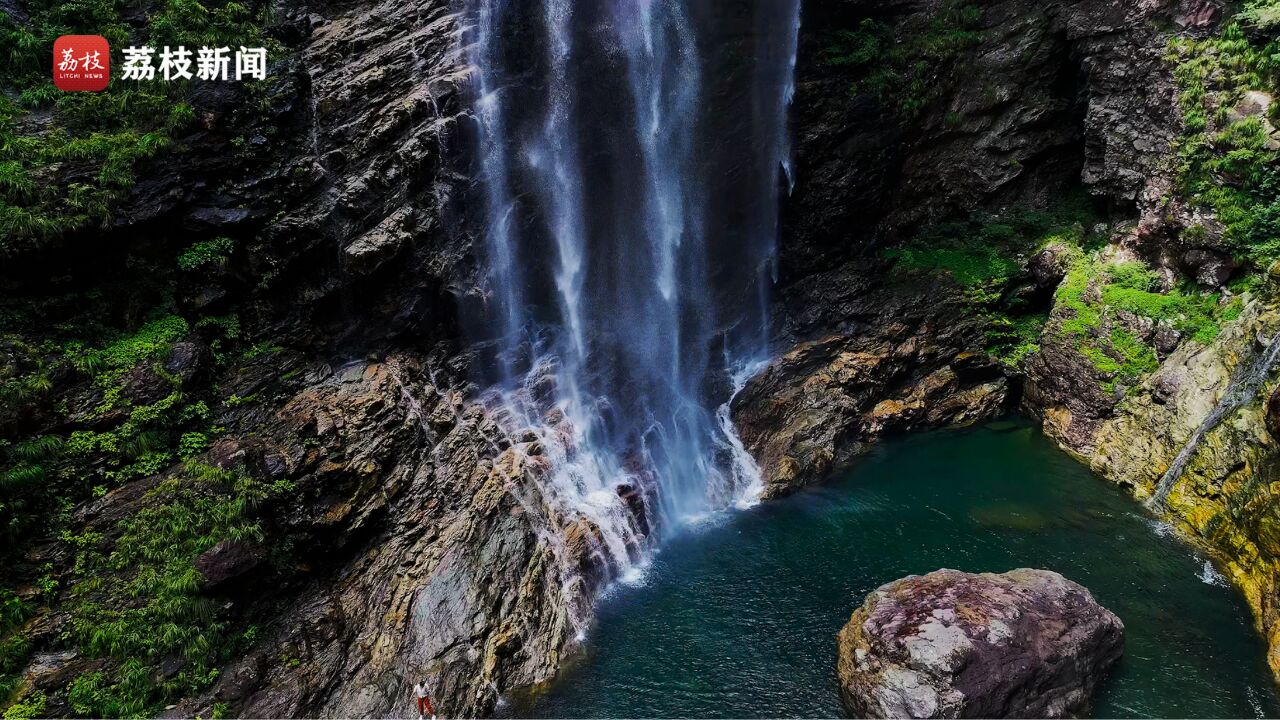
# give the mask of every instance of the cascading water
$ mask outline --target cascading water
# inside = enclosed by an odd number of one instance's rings
[[[624,571],[642,559],[655,534],[694,517],[749,499],[759,491],[758,470],[735,436],[726,404],[742,383],[741,370],[767,357],[767,303],[779,223],[779,196],[791,183],[787,117],[792,94],[801,0],[709,1],[657,0],[468,0],[465,42],[472,67],[476,121],[484,277],[468,317],[485,351],[489,404],[514,432],[533,432],[549,463],[543,491],[565,523],[589,520],[611,568]]]
[[[1164,509],[1168,496],[1181,478],[1187,465],[1194,456],[1203,441],[1222,421],[1253,400],[1262,385],[1280,360],[1280,333],[1276,333],[1266,347],[1258,353],[1253,362],[1242,366],[1240,371],[1231,380],[1222,397],[1210,413],[1195,430],[1158,483],[1150,503],[1151,508],[1158,511]]]

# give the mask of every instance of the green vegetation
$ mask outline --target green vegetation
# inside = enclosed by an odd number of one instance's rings
[[[912,270],[940,272],[945,273],[961,286],[979,293],[987,292],[989,288],[1000,288],[1021,268],[1016,261],[1002,254],[995,248],[981,244],[982,235],[978,234],[979,242],[966,247],[937,247],[933,248],[909,247],[889,251],[887,255],[898,260],[901,266]]]
[[[18,630],[34,611],[31,603],[25,601],[9,590],[0,590],[0,697],[7,697],[13,692],[17,681],[16,676],[30,651],[30,643]]]
[[[31,377],[47,378],[51,373],[83,381],[92,389],[69,408],[65,401],[51,407],[42,396],[13,392],[0,403],[0,418],[50,413],[77,418],[88,427],[73,428],[66,434],[46,434],[0,445],[0,535],[7,549],[17,550],[32,529],[46,524],[50,515],[66,505],[131,480],[154,474],[176,461],[203,452],[219,429],[211,425],[209,405],[195,396],[180,378],[166,373],[163,364],[177,342],[193,335],[189,322],[172,313],[156,312],[135,331],[105,335],[105,340],[49,339],[37,347],[23,346],[31,359],[32,372],[9,379],[7,385],[21,388],[37,385]],[[207,325],[197,333],[210,346],[226,340],[223,325]],[[134,382],[146,383],[154,400],[133,395],[129,389]]]
[[[1,336],[7,353],[0,388],[0,423],[22,428],[56,427],[65,429],[0,441],[0,561],[15,569],[9,581],[41,573],[35,582],[45,602],[65,603],[69,587],[84,624],[145,638],[157,648],[186,652],[183,671],[157,685],[156,663],[169,659],[139,646],[81,637],[72,638],[88,656],[116,660],[70,688],[80,706],[97,708],[84,714],[114,716],[154,713],[155,704],[211,679],[206,669],[217,665],[226,646],[221,626],[193,634],[178,623],[191,609],[185,605],[176,568],[186,562],[187,581],[194,570],[189,561],[204,547],[253,525],[243,511],[271,491],[244,480],[209,476],[193,479],[190,462],[179,487],[169,480],[148,502],[148,509],[120,524],[121,538],[110,552],[98,551],[102,537],[78,532],[70,512],[80,503],[133,480],[162,473],[178,461],[194,461],[224,430],[212,423],[210,389],[166,372],[165,365],[177,343],[189,339],[233,352],[215,353],[215,362],[242,355],[236,346],[240,325],[233,315],[189,322],[167,305],[152,311],[133,330],[112,330],[97,309],[87,309],[77,322],[57,325],[46,339],[34,344],[15,334]],[[0,702],[18,702],[10,713],[40,712],[40,698],[12,698],[16,677],[32,649],[20,626],[35,608],[0,586]],[[79,559],[76,568],[22,568],[22,556],[31,539],[53,537],[73,549]],[[109,578],[101,592],[85,590],[90,575]],[[154,627],[164,627],[164,634],[154,638]],[[136,384],[149,389],[139,396]]]
[[[161,703],[205,684],[234,642],[227,623],[191,586],[194,556],[222,538],[253,536],[258,526],[251,509],[278,489],[202,469],[197,460],[224,431],[212,418],[223,399],[213,395],[208,355],[218,371],[246,353],[236,307],[215,316],[182,310],[181,285],[219,277],[244,238],[180,238],[172,245],[109,235],[120,247],[63,247],[81,231],[105,224],[151,161],[182,150],[180,142],[196,115],[188,100],[194,81],[120,81],[121,48],[130,45],[265,46],[274,60],[285,50],[263,34],[270,5],[260,0],[201,2],[194,0],[30,0],[23,3],[29,23],[0,12],[0,265],[67,268],[28,288],[19,272],[0,278],[0,502],[0,563],[11,569],[0,589],[0,705],[6,717],[38,716],[62,694],[15,696],[17,676],[34,650],[78,646],[84,656],[108,661],[69,685],[65,699],[82,716],[154,715]],[[56,92],[48,73],[53,40],[63,34],[104,34],[115,50],[113,83],[102,93]],[[81,504],[140,478],[170,472],[177,462],[186,468],[151,493],[140,512],[103,537],[78,528],[72,512]],[[77,631],[35,649],[25,627],[46,605],[71,613]],[[78,559],[75,568],[29,564],[25,554],[34,541],[59,542]],[[188,339],[206,348],[198,377],[165,369],[176,343]],[[239,85],[251,114],[265,107],[270,80]],[[54,249],[72,259],[50,261]],[[158,672],[178,661],[180,670]]]
[[[146,32],[135,31],[124,19],[125,10],[136,7],[119,0],[37,0],[25,4],[32,21],[19,26],[6,13],[0,16],[0,85],[7,91],[0,94],[0,259],[38,248],[68,231],[109,220],[114,205],[129,194],[135,182],[135,167],[162,152],[191,124],[194,113],[186,101],[188,81],[114,82],[102,93],[61,93],[53,87],[48,68],[53,41],[63,34],[102,34],[117,49],[134,42],[162,45],[271,45],[260,32],[266,15],[236,1],[209,8],[194,0],[164,0],[151,9]],[[32,122],[32,110],[50,114],[53,123]]]
[[[1249,24],[1263,31],[1273,31],[1280,27],[1280,4],[1272,0],[1253,0],[1247,3],[1241,14],[1242,19]]]
[[[39,718],[44,717],[47,698],[43,692],[36,692],[6,708],[3,715],[4,720],[25,720],[31,718]]]
[[[1159,275],[1139,262],[1108,264],[1096,255],[1077,259],[1057,293],[1057,303],[1069,312],[1059,329],[1099,371],[1114,378],[1106,382],[1105,389],[1112,390],[1118,381],[1133,384],[1159,367],[1153,349],[1134,335],[1132,331],[1109,322],[1118,311],[1125,311],[1171,328],[1205,346],[1215,340],[1222,324],[1233,320],[1241,313],[1242,303],[1238,297],[1223,304],[1221,294],[1200,292],[1193,284],[1185,283],[1169,292],[1160,292]]]
[[[177,257],[176,263],[180,269],[187,272],[196,271],[211,266],[219,266],[224,265],[235,246],[234,241],[225,237],[219,237],[212,240],[197,242]]]
[[[1017,288],[1026,286],[1025,265],[1030,256],[1049,245],[1059,246],[1062,260],[1070,265],[1067,276],[1056,292],[1055,303],[1066,311],[1059,330],[1099,371],[1111,377],[1104,386],[1111,391],[1118,381],[1130,385],[1159,367],[1154,348],[1115,319],[1123,311],[1171,329],[1204,345],[1214,342],[1222,324],[1237,318],[1243,306],[1238,296],[1225,303],[1220,293],[1203,292],[1189,281],[1165,292],[1159,274],[1140,262],[1106,263],[1099,251],[1104,239],[1086,232],[1096,219],[1085,197],[1073,197],[1047,213],[1014,209],[995,216],[977,215],[965,221],[934,226],[903,246],[883,253],[896,261],[897,272],[947,277],[959,288],[961,301],[987,321],[987,352],[1016,368],[1039,349],[1040,336],[1049,319],[1047,309],[1027,306]],[[1247,292],[1251,281],[1246,278],[1235,284],[1233,292]]]
[[[967,291],[973,302],[988,302],[992,293],[998,294],[1021,270],[1024,263],[1020,260],[1054,242],[1076,247],[1088,242],[1086,227],[1095,219],[1085,196],[1076,196],[1049,211],[1034,211],[1016,207],[997,215],[976,214],[965,221],[939,224],[927,229],[905,246],[888,250],[885,255],[896,260],[902,269],[946,274]]]
[[[262,526],[254,516],[263,501],[292,489],[287,483],[264,484],[240,474],[193,462],[148,493],[147,506],[118,525],[121,532],[113,547],[106,549],[100,536],[70,538],[81,549],[76,560],[71,610],[74,640],[86,654],[118,660],[112,670],[91,672],[72,681],[67,696],[78,713],[93,717],[127,717],[154,714],[162,703],[199,691],[216,679],[218,665],[228,661],[243,639],[232,632],[216,601],[200,593],[201,576],[193,564],[199,555],[224,540],[262,541]],[[164,662],[178,668],[157,681],[157,669]]]
[[[896,269],[909,275],[946,276],[960,288],[962,301],[988,322],[987,350],[1010,366],[1016,366],[1037,350],[1039,335],[1048,318],[1042,309],[1029,307],[1009,293],[1025,274],[1024,267],[1029,257],[1050,244],[1060,245],[1071,252],[1096,245],[1100,239],[1090,236],[1088,230],[1097,219],[1086,195],[1071,196],[1049,211],[1034,211],[1017,206],[998,215],[975,214],[967,220],[936,225],[923,232],[906,245],[885,251],[884,255],[896,261]]]
[[[1170,43],[1167,59],[1174,64],[1184,118],[1184,133],[1177,144],[1180,161],[1177,193],[1211,210],[1226,227],[1224,240],[1261,267],[1280,256],[1280,159],[1272,133],[1280,114],[1280,105],[1272,102],[1267,113],[1256,112],[1262,104],[1246,101],[1249,92],[1257,91],[1272,99],[1280,97],[1280,37],[1273,32],[1280,14],[1280,3],[1276,0],[1254,0],[1216,36],[1202,40],[1179,38]]]
[[[962,54],[981,40],[980,25],[982,10],[981,6],[958,0],[947,0],[919,32],[907,33],[875,19],[865,19],[854,29],[833,32],[823,56],[829,66],[860,73],[862,78],[850,91],[856,93],[864,89],[873,93],[907,117],[919,116],[939,96],[944,86],[938,78],[951,71]]]

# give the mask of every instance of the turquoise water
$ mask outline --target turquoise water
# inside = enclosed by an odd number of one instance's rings
[[[1247,717],[1280,715],[1280,702],[1264,661],[1264,644],[1254,631],[1244,601],[1207,571],[1203,559],[1169,536],[1133,501],[1064,455],[1028,427],[1008,423],[967,431],[932,434],[884,444],[839,481],[786,500],[720,516],[690,529],[664,546],[641,581],[612,589],[598,605],[598,622],[583,650],[558,681],[534,698],[513,698],[509,713],[548,717],[702,717],[840,716],[835,677],[835,634],[870,590],[897,578],[945,567],[971,571],[1005,571],[1022,566],[1053,569],[1091,589],[1097,599],[1120,616],[1127,628],[1125,658],[1097,697],[1094,715],[1105,717]]]

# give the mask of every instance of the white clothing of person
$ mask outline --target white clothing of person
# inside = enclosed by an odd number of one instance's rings
[[[416,697],[420,700],[429,696],[428,690],[426,688],[422,683],[419,683],[414,686],[414,690]],[[433,714],[430,720],[437,720],[437,716]],[[421,713],[419,717],[422,717]]]

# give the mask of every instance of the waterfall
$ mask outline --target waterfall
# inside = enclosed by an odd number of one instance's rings
[[[768,297],[774,278],[781,194],[793,184],[788,118],[793,89],[801,0],[464,0],[466,23],[462,38],[471,69],[476,125],[476,226],[483,274],[463,313],[481,351],[485,402],[514,433],[533,433],[548,462],[542,493],[555,507],[556,523],[586,520],[600,530],[600,552],[619,573],[643,562],[646,548],[688,519],[748,501],[760,491],[759,471],[736,436],[726,405],[745,380],[742,369],[758,365],[768,354]]]
[[[1259,353],[1252,363],[1241,366],[1243,372],[1238,372],[1231,379],[1223,396],[1205,419],[1195,430],[1159,482],[1150,503],[1151,508],[1158,511],[1164,508],[1169,494],[1180,479],[1187,465],[1193,457],[1206,436],[1225,419],[1253,400],[1280,357],[1280,333],[1276,333],[1266,348]]]

